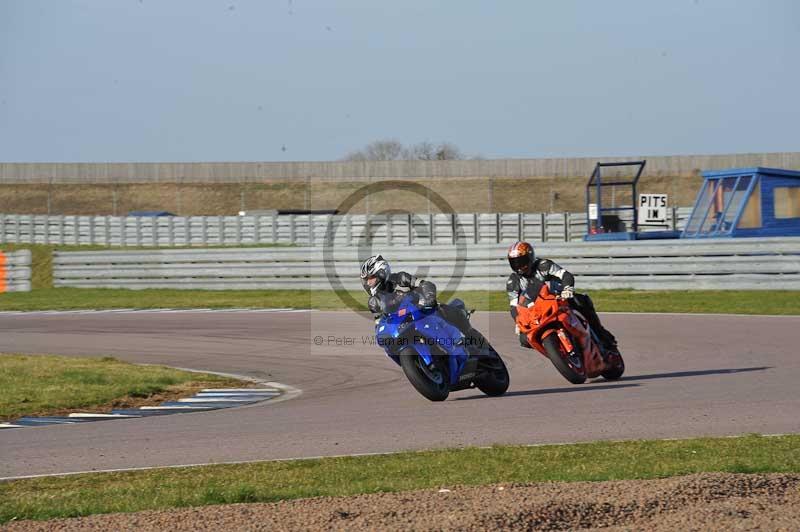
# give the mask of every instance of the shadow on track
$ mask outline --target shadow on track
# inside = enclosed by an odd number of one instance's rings
[[[545,395],[551,394],[568,393],[586,391],[615,389],[639,387],[639,384],[616,384],[594,385],[591,384],[587,385],[577,385],[570,387],[542,389],[533,390],[515,391],[508,392],[498,398],[518,396]],[[460,397],[454,400],[459,401],[486,398],[490,398],[482,394],[465,397]]]
[[[758,367],[734,368],[688,371],[654,374],[623,376],[619,381],[632,381],[675,378],[699,376],[725,374],[732,374],[759,371],[763,371],[774,368],[770,366],[761,366]]]

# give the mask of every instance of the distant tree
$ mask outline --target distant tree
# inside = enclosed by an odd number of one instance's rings
[[[344,159],[351,161],[375,161],[398,160],[404,159],[405,149],[399,141],[391,139],[374,141],[361,150],[348,154]]]
[[[451,143],[443,142],[438,145],[436,149],[435,156],[436,160],[456,160],[463,159],[464,157],[459,148]]]
[[[398,141],[393,139],[373,141],[362,149],[351,153],[345,156],[343,160],[352,161],[408,160],[456,160],[465,158],[459,148],[452,143],[442,142],[435,144],[428,141],[424,141],[405,147]]]

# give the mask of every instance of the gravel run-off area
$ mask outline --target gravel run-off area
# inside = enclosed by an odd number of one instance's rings
[[[800,474],[729,474],[715,473],[651,480],[562,483],[512,484],[471,487],[454,486],[399,493],[382,493],[349,497],[326,497],[269,503],[221,505],[125,514],[113,514],[45,521],[24,521],[8,523],[0,529],[13,531],[52,530],[168,530],[173,531],[206,530],[493,530],[567,530],[601,528],[613,530],[800,530]]]

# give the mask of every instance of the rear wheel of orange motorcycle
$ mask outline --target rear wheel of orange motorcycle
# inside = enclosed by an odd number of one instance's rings
[[[625,371],[625,363],[620,353],[612,353],[607,356],[607,363],[611,366],[600,374],[607,380],[619,380]]]
[[[543,340],[542,344],[545,348],[548,357],[559,373],[570,382],[574,384],[581,384],[585,382],[587,378],[581,355],[569,357],[558,338],[558,334],[551,334]]]

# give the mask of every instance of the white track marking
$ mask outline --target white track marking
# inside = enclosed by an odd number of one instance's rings
[[[252,402],[252,399],[232,398],[210,397],[192,397],[188,398],[177,399],[177,402],[182,403],[229,403],[227,402],[235,403],[239,403]]]
[[[201,390],[201,393],[242,393],[246,392],[251,393],[278,393],[281,391],[276,388],[222,388],[218,389],[205,389]]]
[[[175,410],[179,411],[188,410],[213,410],[214,407],[198,405],[177,405],[173,406],[143,406],[138,408],[141,410],[151,411],[166,410]]]
[[[128,418],[134,418],[139,416],[132,415],[114,414],[92,413],[70,413],[67,417],[74,418],[100,418],[105,419]]]
[[[279,395],[279,392],[245,393],[235,393],[228,392],[224,393],[199,393],[194,397],[201,398],[242,398],[246,397],[259,398],[266,398]]]

